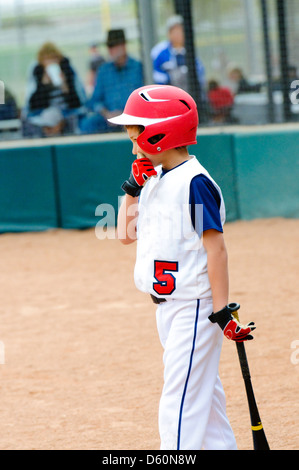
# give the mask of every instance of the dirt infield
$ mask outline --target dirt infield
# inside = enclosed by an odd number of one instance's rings
[[[94,230],[78,231],[57,230],[40,233],[2,234],[0,246],[2,265],[1,274],[1,309],[0,338],[5,354],[0,365],[1,382],[0,393],[0,450],[23,449],[129,449],[153,450],[159,448],[157,412],[162,382],[162,351],[156,330],[154,306],[148,297],[136,290],[133,280],[135,246],[123,246],[116,240],[97,240]],[[256,321],[255,340],[246,346],[254,389],[265,431],[272,449],[292,450],[299,448],[298,417],[299,339],[298,316],[298,298],[299,220],[272,219],[225,224],[225,233],[230,269],[230,300],[241,303],[241,321]],[[227,398],[227,410],[240,449],[252,449],[249,415],[235,344],[225,339],[221,361],[221,375]]]

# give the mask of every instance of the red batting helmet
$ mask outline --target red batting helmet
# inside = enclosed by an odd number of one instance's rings
[[[123,113],[117,117],[109,119],[109,122],[120,125],[140,125],[145,127],[144,131],[138,136],[137,141],[138,146],[145,152],[151,154],[156,154],[173,148],[195,144],[197,143],[196,138],[198,122],[198,116],[196,104],[192,97],[186,92],[178,87],[167,85],[148,85],[137,89],[129,96]]]

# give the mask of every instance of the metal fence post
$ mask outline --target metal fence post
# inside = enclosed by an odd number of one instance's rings
[[[277,0],[276,5],[277,14],[278,20],[279,44],[280,56],[280,76],[282,88],[283,100],[283,105],[284,117],[285,121],[291,120],[292,115],[291,110],[289,93],[290,93],[289,75],[288,66],[289,66],[288,59],[287,33],[285,17],[285,4],[284,0]]]
[[[156,27],[154,19],[153,5],[153,1],[143,0],[136,0],[137,11],[139,20],[139,28],[141,40],[141,48],[143,67],[143,71],[145,84],[151,84],[153,81],[153,72],[151,56],[151,51],[152,47],[156,44],[157,40]]]
[[[186,50],[186,64],[188,68],[188,82],[189,92],[197,104],[199,112],[199,123],[203,123],[207,121],[206,110],[206,105],[203,101],[202,96],[202,91],[198,80],[196,68],[196,58],[194,42],[193,31],[191,8],[191,0],[174,0],[176,13],[181,15],[184,19],[185,44]]]
[[[264,48],[266,69],[267,83],[268,105],[268,110],[269,122],[272,123],[275,121],[273,94],[272,66],[271,59],[271,53],[269,36],[268,15],[267,4],[267,0],[261,0],[262,22],[263,28]]]

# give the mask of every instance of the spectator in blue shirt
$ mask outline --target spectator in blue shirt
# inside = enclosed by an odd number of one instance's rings
[[[151,55],[153,66],[153,77],[154,83],[161,84],[167,84],[177,86],[188,92],[188,69],[186,63],[185,34],[184,35],[183,17],[179,15],[174,15],[167,20],[167,29],[168,39],[159,43],[152,48]],[[197,75],[201,90],[204,91],[205,87],[205,69],[203,64],[199,58],[196,58],[195,63]]]
[[[137,88],[143,86],[143,75],[142,64],[138,61],[132,58],[127,53],[125,33],[121,28],[116,30],[109,30],[107,38],[107,44],[110,60],[102,65],[97,74],[96,82],[94,91],[87,105],[91,113],[84,117],[80,123],[80,129],[82,134],[91,134],[119,130],[119,127],[111,124],[106,120],[122,113],[129,95]]]

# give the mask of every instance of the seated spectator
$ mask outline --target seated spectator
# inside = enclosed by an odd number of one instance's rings
[[[90,56],[88,64],[87,86],[87,91],[89,95],[93,92],[95,84],[96,75],[97,75],[98,68],[106,62],[105,58],[101,55],[98,49],[98,44],[96,43],[92,43],[89,48],[89,52]]]
[[[86,100],[85,91],[83,86],[78,76],[67,57],[65,57],[53,43],[48,42],[43,45],[38,52],[37,63],[33,64],[29,74],[29,78],[27,87],[25,107],[22,112],[23,130],[24,137],[45,137],[51,135],[62,135],[76,132],[78,117],[81,113]]]
[[[255,92],[260,92],[263,85],[259,83],[255,84],[250,84],[246,78],[245,79],[244,74],[241,69],[237,67],[230,70],[228,76],[229,76],[229,80],[233,83],[234,90],[234,94],[246,93]]]
[[[234,101],[234,97],[230,89],[226,87],[220,86],[216,80],[210,80],[208,84],[208,98],[210,106],[211,114],[212,121],[216,123],[232,123],[233,121],[231,114],[232,109]]]
[[[188,91],[188,69],[186,63],[185,37],[183,23],[183,17],[179,15],[175,15],[167,20],[167,29],[168,39],[157,44],[151,51],[151,55],[153,66],[153,79],[155,84],[168,84],[176,86]],[[205,70],[203,65],[198,57],[196,60],[196,67],[198,79],[201,90],[204,90],[205,86]]]
[[[5,87],[4,92],[4,102],[2,105],[0,102],[0,120],[3,120],[18,119],[19,115],[19,110],[18,110],[16,101],[14,97],[9,90]]]
[[[125,34],[121,28],[116,30],[109,30],[107,38],[107,44],[110,60],[101,66],[98,70],[94,92],[87,105],[90,111],[89,115],[81,119],[80,124],[81,133],[86,134],[100,133],[119,130],[119,127],[109,123],[107,119],[122,113],[129,95],[137,88],[143,86],[143,77],[142,64],[128,55],[127,51]]]

